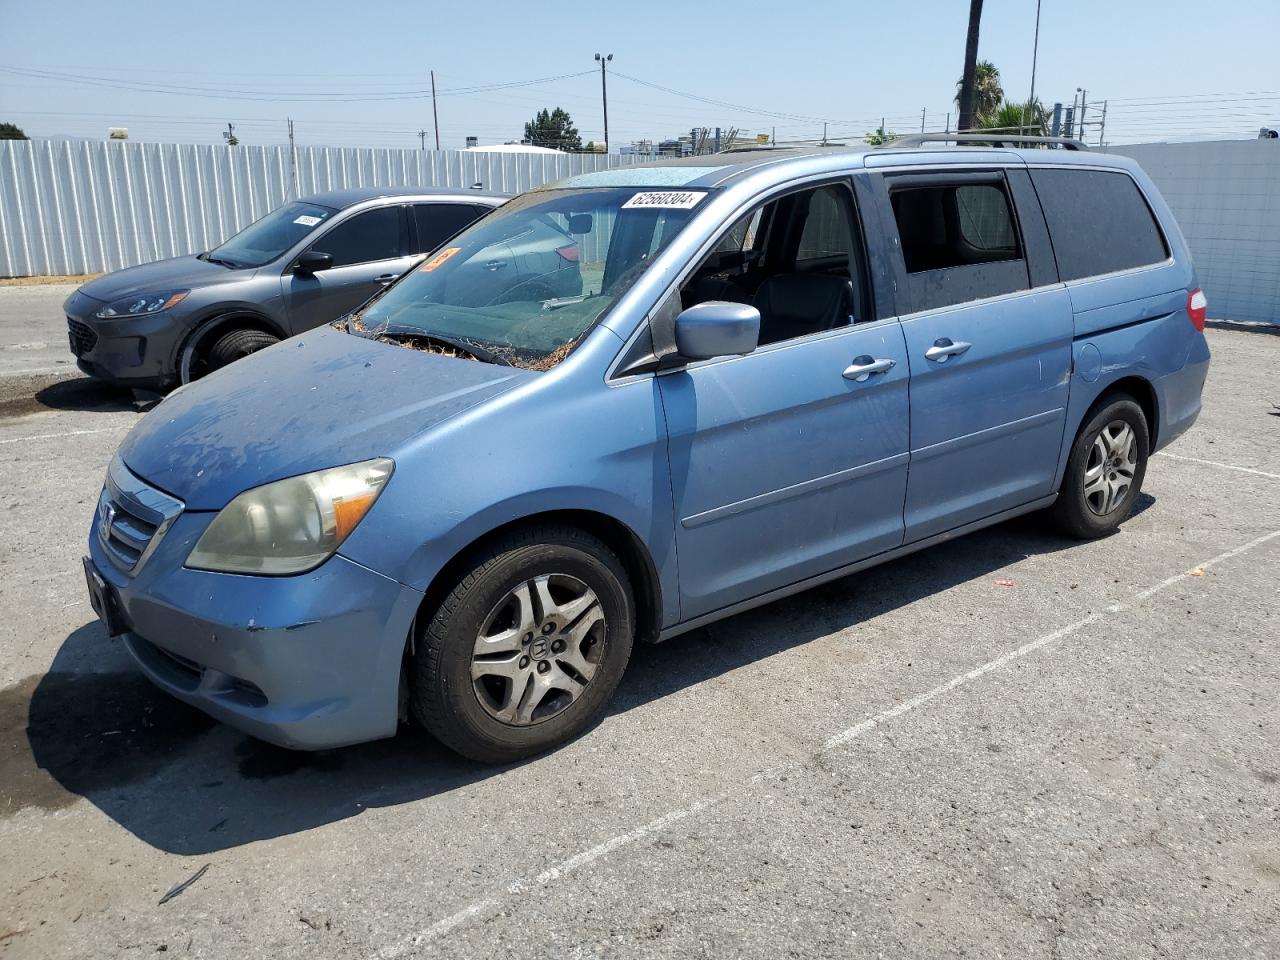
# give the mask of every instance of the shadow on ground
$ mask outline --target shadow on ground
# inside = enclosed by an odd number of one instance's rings
[[[6,377],[0,379],[0,419],[50,411],[113,412],[142,410],[159,397],[135,396],[134,391],[79,376],[68,378],[63,374]]]
[[[455,756],[418,731],[406,728],[392,740],[318,753],[289,752],[243,736],[159,692],[131,668],[123,650],[95,622],[70,634],[48,673],[0,692],[0,818],[30,807],[57,808],[84,797],[148,844],[169,852],[193,856],[301,831],[360,814],[365,808],[396,805],[445,793],[500,773],[505,768],[483,766]],[[928,597],[1026,558],[1070,548],[1074,543],[1051,534],[1039,518],[1029,516],[825,585],[654,647],[639,647],[609,711],[616,716],[692,685]],[[1136,508],[1141,512],[1155,501],[1144,494]]]

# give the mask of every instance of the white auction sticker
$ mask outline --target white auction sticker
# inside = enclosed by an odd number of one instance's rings
[[[622,205],[622,209],[647,208],[682,209],[691,209],[705,196],[705,192],[691,191],[663,191],[637,193]]]
[[[310,227],[318,224],[322,221],[322,217],[303,215],[296,218],[293,222],[297,224]]]

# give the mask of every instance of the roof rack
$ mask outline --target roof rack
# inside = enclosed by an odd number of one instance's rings
[[[938,133],[907,134],[880,145],[878,149],[910,147],[917,147],[932,143],[963,143],[997,147],[1024,145],[1048,145],[1074,151],[1088,151],[1090,148],[1080,140],[1062,137],[977,133],[961,133],[946,132]]]

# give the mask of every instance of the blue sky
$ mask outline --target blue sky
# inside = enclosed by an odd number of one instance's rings
[[[585,139],[603,137],[596,52],[614,53],[609,102],[612,143],[677,135],[694,125],[736,127],[750,133],[777,131],[778,139],[820,137],[825,119],[832,137],[859,138],[885,115],[892,130],[918,130],[924,108],[929,129],[941,129],[962,64],[968,0],[879,3],[829,0],[593,3],[352,3],[327,0],[182,2],[0,1],[1,66],[100,78],[95,85],[0,71],[0,119],[16,122],[32,135],[103,136],[109,125],[127,126],[133,139],[215,142],[229,120],[246,143],[283,143],[287,115],[294,119],[300,144],[418,146],[417,129],[432,129],[430,98],[403,94],[428,89],[428,69],[437,71],[442,147],[460,147],[467,134],[492,143],[520,137],[524,123],[539,107],[561,105],[571,112]],[[1163,0],[1043,0],[1037,89],[1044,102],[1070,101],[1077,87],[1088,88],[1090,104],[1109,99],[1108,140],[1251,136],[1262,123],[1280,124],[1280,81],[1273,48],[1280,33],[1280,4],[1271,0]],[[1008,95],[1024,99],[1029,91],[1036,0],[986,0],[980,54],[1000,67]],[[555,76],[563,80],[464,94],[457,89]],[[715,105],[642,85],[624,75],[725,104]],[[163,93],[124,88],[130,85],[187,89]]]

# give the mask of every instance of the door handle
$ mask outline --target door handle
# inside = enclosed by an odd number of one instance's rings
[[[842,374],[844,378],[856,382],[865,382],[873,375],[885,373],[897,365],[894,359],[874,359],[868,355],[862,355],[855,358]]]
[[[374,279],[379,283],[385,285],[390,283],[397,278],[398,274],[392,273],[380,275]]]
[[[504,260],[492,260],[487,262],[483,265],[486,270],[492,271],[496,271],[507,266],[507,262]]]
[[[943,337],[936,340],[934,344],[925,351],[925,356],[928,360],[940,363],[946,362],[950,357],[960,355],[971,349],[972,343],[961,341],[953,341],[949,338]]]

